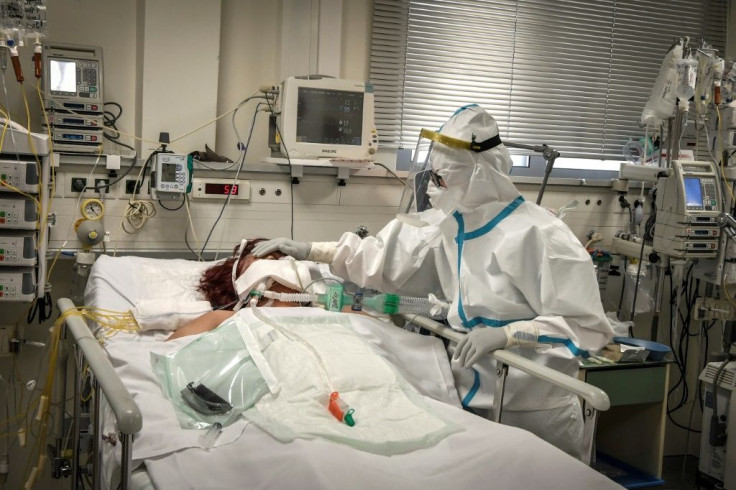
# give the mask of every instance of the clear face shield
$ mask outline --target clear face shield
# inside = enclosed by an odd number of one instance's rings
[[[437,187],[444,186],[441,176],[432,170],[430,159],[433,147],[437,143],[450,147],[476,152],[481,152],[493,148],[502,142],[498,135],[477,143],[475,135],[470,142],[444,135],[437,131],[422,129],[414,153],[412,162],[399,206],[398,214],[407,214],[419,212],[432,208],[427,191],[431,181]]]
[[[423,211],[432,207],[427,194],[427,190],[430,180],[431,164],[430,166],[429,156],[434,145],[434,141],[424,138],[421,132],[413,154],[412,162],[406,180],[406,184],[403,192],[398,211],[399,214],[409,214]]]

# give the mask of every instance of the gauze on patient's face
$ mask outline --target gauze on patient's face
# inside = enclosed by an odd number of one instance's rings
[[[237,294],[240,299],[245,299],[251,291],[257,289],[263,282],[266,290],[275,282],[299,292],[303,291],[305,287],[309,285],[311,281],[311,275],[308,267],[302,263],[289,258],[285,258],[280,260],[257,260],[250,264],[246,270],[235,280],[234,285]]]

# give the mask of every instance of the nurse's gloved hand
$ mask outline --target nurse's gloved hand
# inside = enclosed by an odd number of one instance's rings
[[[311,243],[295,241],[287,238],[278,238],[258,243],[253,249],[253,254],[257,257],[263,257],[277,251],[293,257],[298,260],[306,260],[311,249]]]
[[[506,347],[508,338],[503,327],[499,328],[489,327],[477,327],[466,335],[458,344],[453,355],[453,359],[458,360],[462,367],[469,368],[479,360],[483,356],[499,349]]]

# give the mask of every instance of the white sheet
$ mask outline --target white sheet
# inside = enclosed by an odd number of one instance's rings
[[[144,461],[151,478],[158,488],[406,488],[602,488],[620,488],[615,483],[526,431],[496,424],[463,411],[460,407],[444,349],[440,340],[406,332],[384,322],[351,314],[353,328],[367,339],[425,397],[425,401],[445,416],[466,427],[465,431],[449,436],[434,447],[406,454],[387,457],[356,450],[347,446],[323,440],[299,440],[286,444],[280,443],[253,425],[234,424],[226,428],[218,441],[218,446],[208,451],[196,447],[199,434],[179,429],[173,409],[161,395],[148,359],[150,350],[162,352],[181,347],[194,338],[185,338],[169,343],[160,342],[167,333],[139,335],[119,334],[110,339],[108,348],[115,367],[135,397],[144,414],[143,430],[135,439],[132,456],[137,465]],[[87,304],[118,310],[128,309],[141,297],[195,296],[192,287],[202,270],[210,265],[180,260],[160,260],[131,257],[113,258],[102,256],[95,265],[89,280],[86,297]],[[309,309],[269,309],[269,315],[310,314]]]

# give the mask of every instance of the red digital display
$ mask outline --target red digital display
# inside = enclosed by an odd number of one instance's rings
[[[220,195],[239,195],[239,185],[227,184],[205,183],[205,194]]]

